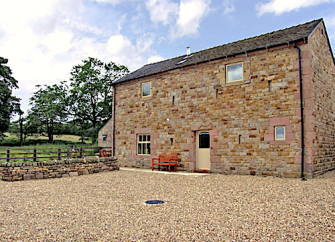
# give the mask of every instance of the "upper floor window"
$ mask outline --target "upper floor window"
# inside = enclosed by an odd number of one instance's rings
[[[149,82],[147,83],[143,83],[142,86],[142,97],[151,96],[151,83]]]
[[[107,140],[107,135],[103,135],[103,142],[106,142]]]
[[[226,70],[227,82],[232,82],[239,81],[243,80],[243,65],[242,63],[238,63],[238,64],[227,65]]]

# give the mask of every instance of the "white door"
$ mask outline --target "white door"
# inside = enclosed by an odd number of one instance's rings
[[[210,135],[209,131],[197,131],[196,136],[196,167],[197,169],[206,170],[210,170]]]

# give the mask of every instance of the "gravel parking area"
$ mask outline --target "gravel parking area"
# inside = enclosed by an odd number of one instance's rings
[[[311,179],[305,182],[298,179],[284,179],[271,177],[231,176],[212,174],[200,177],[120,170],[111,172],[70,178],[26,181],[9,183],[1,181],[0,212],[0,241],[7,241],[203,241],[335,241],[335,172],[320,179]],[[145,205],[145,201],[154,199],[165,200],[163,205]]]

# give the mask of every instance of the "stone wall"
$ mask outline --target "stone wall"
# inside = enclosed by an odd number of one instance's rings
[[[37,179],[41,179],[58,178],[85,175],[102,172],[106,172],[110,171],[119,170],[117,159],[111,158],[88,157],[84,159],[80,158],[57,161],[31,162],[6,162],[0,163],[0,178],[5,181],[15,181]]]
[[[313,165],[313,171],[315,175],[321,174],[327,171],[335,168],[335,70],[333,58],[329,45],[326,31],[323,23],[320,23],[311,35],[309,39],[309,46],[310,52],[306,53],[310,59],[310,64],[307,71],[310,71],[310,85],[307,87],[311,90],[312,96],[311,101],[305,104],[310,107],[310,112],[313,116],[309,118],[312,122],[311,128],[313,129],[313,134],[307,137],[311,141],[309,151],[314,158],[310,160]]]
[[[112,148],[113,142],[113,118],[112,118],[99,130],[98,137],[98,143],[99,147],[110,148]],[[103,140],[103,136],[106,135],[106,141]]]
[[[196,169],[196,159],[195,132],[201,130],[209,130],[211,135],[211,171],[231,174],[270,175],[292,177],[300,177],[301,138],[298,51],[291,46],[282,46],[191,66],[115,85],[117,89],[116,100],[116,151],[120,165],[125,166],[150,168],[152,158],[161,154],[177,154],[180,160],[178,170],[186,170],[191,171]],[[243,81],[236,85],[226,84],[225,77],[226,64],[243,62]],[[137,134],[151,134],[151,155],[137,155]],[[287,125],[288,138],[284,141],[274,141],[274,129],[275,125]],[[141,98],[141,83],[150,81],[152,96],[148,98]],[[272,85],[269,89],[269,80]]]

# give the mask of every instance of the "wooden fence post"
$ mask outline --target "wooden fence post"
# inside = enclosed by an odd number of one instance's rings
[[[61,160],[61,149],[58,149],[58,160]]]
[[[36,162],[37,161],[36,154],[36,148],[34,148],[33,161]]]
[[[7,162],[10,162],[10,151],[11,150],[7,149]]]
[[[83,148],[80,148],[80,158],[82,158]]]

